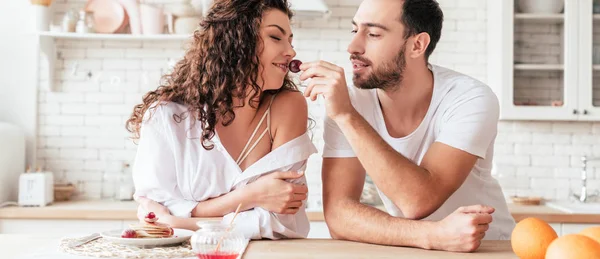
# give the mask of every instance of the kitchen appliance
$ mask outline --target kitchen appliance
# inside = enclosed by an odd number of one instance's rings
[[[36,172],[26,172],[21,174],[19,178],[19,193],[18,206],[45,206],[53,202],[54,198],[54,191],[53,187],[54,183],[52,172],[42,171]]]
[[[26,155],[25,146],[25,136],[22,129],[14,125],[2,122],[0,122],[0,204],[10,201],[16,201],[18,196],[17,181],[18,183],[19,175],[24,170],[26,161],[25,160]]]

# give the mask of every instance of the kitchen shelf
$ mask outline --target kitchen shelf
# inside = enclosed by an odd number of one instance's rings
[[[597,20],[600,21],[600,14],[593,14],[593,20]]]
[[[546,71],[550,71],[561,70],[565,69],[563,64],[515,64],[514,67],[515,70],[527,70]]]
[[[594,66],[593,64],[593,70],[600,70],[600,65],[595,64]]]
[[[47,57],[48,67],[48,91],[52,92],[54,91],[55,77],[55,65],[57,58],[56,39],[85,40],[101,40],[124,41],[130,41],[134,40],[141,41],[183,41],[191,39],[192,35],[169,34],[151,35],[114,34],[106,34],[86,33],[88,34],[72,33],[46,32],[38,32],[37,34],[39,47],[40,51]]]
[[[514,15],[514,19],[516,20],[527,21],[536,22],[551,23],[555,23],[559,24],[564,22],[564,14],[544,14],[524,13],[518,13]]]

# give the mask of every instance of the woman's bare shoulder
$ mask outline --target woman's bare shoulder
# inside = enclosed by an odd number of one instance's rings
[[[295,91],[285,90],[278,93],[274,99],[271,108],[271,119],[275,132],[274,136],[275,140],[286,142],[305,133],[307,129],[308,121],[308,107],[306,99],[301,92]]]

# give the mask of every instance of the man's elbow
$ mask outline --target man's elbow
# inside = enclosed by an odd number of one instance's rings
[[[407,219],[414,220],[420,220],[425,218],[431,214],[432,213],[427,212],[423,210],[413,210],[405,211],[403,210],[404,217]]]
[[[331,238],[335,240],[347,240],[340,235],[330,229],[329,233],[330,233]]]
[[[394,202],[397,207],[402,211],[403,216],[407,219],[415,220],[419,220],[423,219],[427,217],[436,211],[440,206],[438,205],[423,201],[415,201],[415,203],[409,204],[399,204],[398,202]]]
[[[325,210],[324,216],[327,227],[328,227],[329,233],[332,239],[341,240],[347,240],[347,239],[344,234],[344,226],[335,214],[335,212],[331,212],[331,208],[330,210]]]
[[[326,218],[326,223],[328,227],[331,238],[337,240],[349,240],[347,239],[349,238],[345,237],[343,227],[338,223],[333,223],[333,220],[328,222]]]

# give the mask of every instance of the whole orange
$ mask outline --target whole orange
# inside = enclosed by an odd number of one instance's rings
[[[526,218],[517,223],[511,235],[511,243],[513,250],[518,257],[522,259],[544,259],[547,249],[551,242],[555,240],[558,236],[554,229],[549,224],[542,220],[535,218]]]
[[[586,236],[594,240],[599,243],[600,243],[600,226],[595,226],[593,227],[589,227],[581,231],[579,234]]]
[[[597,242],[586,236],[581,235],[577,234],[569,234],[561,237],[552,242],[548,248],[545,259],[591,259],[600,258],[600,243]]]

